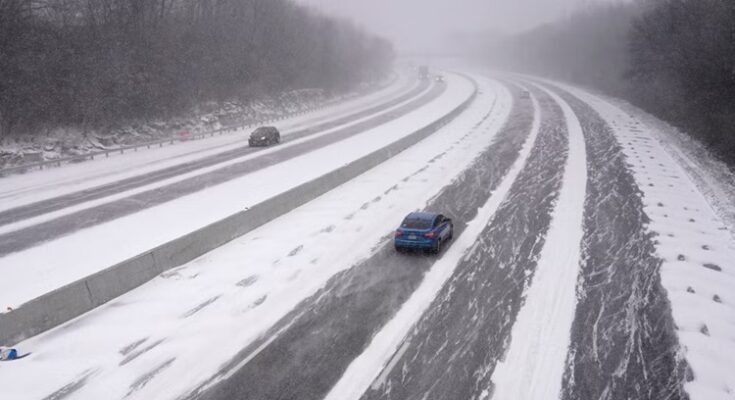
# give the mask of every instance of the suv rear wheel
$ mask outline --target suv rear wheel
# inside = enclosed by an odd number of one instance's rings
[[[441,252],[442,246],[442,240],[440,239],[439,238],[434,246],[431,250],[432,253],[434,254],[438,254]]]

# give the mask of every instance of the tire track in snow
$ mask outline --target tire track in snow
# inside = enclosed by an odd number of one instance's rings
[[[487,396],[492,372],[507,346],[511,328],[521,304],[523,289],[532,275],[550,222],[550,215],[559,190],[567,150],[565,126],[561,111],[548,95],[535,90],[534,94],[540,105],[541,127],[535,144],[526,163],[488,226],[482,231],[475,244],[456,267],[456,271],[415,326],[386,368],[363,396],[362,400],[415,399],[479,399]]]
[[[91,369],[84,372],[80,375],[76,377],[74,381],[70,382],[59,389],[55,391],[51,394],[43,398],[43,400],[60,400],[65,399],[74,394],[78,390],[85,385],[88,380],[99,372],[93,369]]]
[[[670,307],[660,276],[661,260],[655,255],[654,234],[648,231],[649,217],[644,213],[640,190],[628,168],[620,145],[609,127],[591,107],[561,89],[554,89],[569,103],[580,119],[586,140],[588,159],[588,192],[585,204],[582,274],[577,286],[579,301],[572,329],[572,339],[562,386],[562,400],[581,400],[592,399],[609,400],[626,398],[637,399],[687,399],[682,384],[686,375],[686,363],[678,356],[679,348]]]
[[[372,257],[333,277],[322,290],[306,301],[282,320],[293,325],[276,336],[271,331],[269,344],[259,346],[255,355],[229,378],[201,395],[195,392],[190,397],[210,399],[233,398],[268,399],[281,398],[317,399],[322,397],[339,378],[354,357],[360,354],[376,331],[389,319],[420,282],[424,274],[436,260],[432,257],[416,257],[396,254],[390,241],[386,241]],[[471,220],[513,163],[530,128],[530,120],[526,124],[521,117],[521,122],[509,123],[483,153],[448,186],[437,196],[428,203],[427,208],[441,210],[456,218],[457,237],[465,227],[461,222]],[[513,116],[529,114],[531,104],[513,107]]]
[[[587,164],[584,138],[580,122],[567,102],[544,88],[544,89],[562,109],[566,123],[568,135],[568,151],[566,163],[563,168],[562,185],[551,216],[552,220],[532,278],[524,292],[524,303],[519,312],[510,337],[510,345],[501,361],[496,367],[492,375],[494,397],[498,399],[541,400],[559,397],[565,359],[570,340],[569,332],[574,318],[576,304],[575,287],[580,270],[581,250],[584,204],[587,182]]]

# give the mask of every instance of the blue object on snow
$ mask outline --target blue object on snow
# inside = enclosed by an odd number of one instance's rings
[[[8,348],[10,349],[3,349],[0,353],[0,360],[13,360],[19,357],[16,349]]]

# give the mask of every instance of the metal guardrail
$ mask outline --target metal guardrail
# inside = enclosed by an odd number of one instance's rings
[[[256,127],[280,121],[297,116],[303,115],[315,111],[323,109],[344,100],[344,98],[325,102],[318,106],[305,108],[296,112],[279,115],[274,118],[270,118],[258,120],[254,120],[244,124],[236,125],[213,130],[205,133],[200,133],[192,135],[181,135],[153,141],[124,146],[55,159],[24,164],[0,169],[0,178],[15,173],[23,173],[35,170],[41,170],[55,167],[59,167],[63,164],[83,162],[89,160],[93,160],[97,157],[103,157],[108,158],[112,154],[123,154],[131,151],[136,152],[141,148],[162,147],[165,145],[172,145],[176,143],[187,142],[221,135],[234,132],[243,129],[252,129]],[[393,84],[398,78],[396,74],[390,81],[376,90],[381,90]]]
[[[136,152],[141,148],[162,147],[165,145],[172,145],[176,143],[193,141],[237,131],[243,129],[249,129],[266,124],[275,122],[324,108],[326,105],[318,107],[309,108],[285,115],[281,115],[275,118],[260,120],[255,120],[246,124],[231,126],[193,135],[181,135],[153,141],[124,146],[56,159],[31,163],[0,169],[0,176],[6,176],[15,173],[22,173],[34,170],[41,170],[54,167],[59,167],[63,164],[81,162],[101,157],[109,158],[111,154],[121,154],[132,151]]]

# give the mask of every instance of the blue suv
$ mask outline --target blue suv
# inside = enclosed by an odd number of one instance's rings
[[[395,233],[394,243],[396,250],[400,252],[409,249],[422,249],[429,250],[433,253],[439,253],[444,243],[452,239],[453,235],[453,223],[450,219],[441,214],[426,212],[413,212],[407,215]]]

